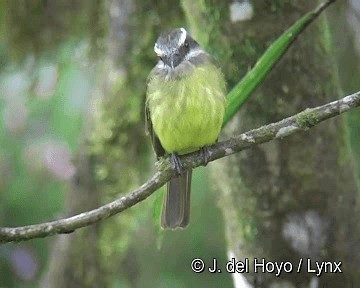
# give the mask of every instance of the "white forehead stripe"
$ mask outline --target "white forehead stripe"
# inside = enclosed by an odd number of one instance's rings
[[[164,53],[158,46],[156,42],[154,46],[154,51],[158,56],[162,56]]]
[[[184,28],[180,28],[180,29],[182,33],[179,39],[178,46],[182,46],[180,45],[184,44],[185,41],[187,36],[187,32]]]

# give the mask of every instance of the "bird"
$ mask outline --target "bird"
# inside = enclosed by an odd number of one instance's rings
[[[184,28],[177,28],[161,33],[154,46],[154,51],[158,57],[158,62],[149,74],[147,81],[147,87],[145,105],[145,120],[146,132],[150,135],[153,148],[158,159],[171,156],[171,163],[178,173],[177,177],[168,181],[164,197],[160,223],[162,229],[169,229],[184,228],[188,226],[190,217],[190,198],[192,170],[183,170],[180,156],[200,150],[206,164],[209,160],[209,152],[207,147],[217,142],[222,126],[226,105],[226,83],[225,78],[217,61],[198,44]]]

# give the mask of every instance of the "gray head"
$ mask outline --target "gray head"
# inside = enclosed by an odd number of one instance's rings
[[[187,32],[184,28],[179,28],[169,31],[165,32],[160,35],[155,44],[154,50],[157,55],[164,64],[164,65],[170,67],[168,68],[174,69],[185,60],[190,60],[191,56],[195,56],[200,53],[193,53],[196,52],[204,52],[199,45]]]

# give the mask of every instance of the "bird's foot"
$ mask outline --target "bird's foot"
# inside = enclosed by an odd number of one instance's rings
[[[211,156],[211,154],[208,147],[207,146],[203,146],[205,147],[200,148],[200,152],[203,159],[205,163],[204,166],[207,166],[208,162],[209,163]]]
[[[172,168],[176,169],[176,171],[177,171],[179,175],[183,175],[182,174],[184,171],[183,165],[178,155],[176,155],[178,154],[174,152],[172,153],[171,154],[171,158]]]

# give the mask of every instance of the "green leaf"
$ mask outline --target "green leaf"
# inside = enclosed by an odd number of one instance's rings
[[[245,77],[230,91],[227,97],[227,105],[223,124],[223,128],[254,91],[262,82],[274,66],[282,57],[290,46],[296,39],[299,34],[312,22],[320,15],[322,11],[336,0],[330,0],[321,4],[315,9],[306,14],[287,30],[267,49],[263,55],[257,62],[253,69],[247,73]]]
[[[163,195],[164,191],[164,187],[162,187],[158,189],[158,193],[156,193],[155,201],[154,202],[153,219],[155,223],[160,223],[159,221],[161,213]]]
[[[156,246],[157,244],[157,249],[160,250],[162,246],[162,242],[164,235],[165,232],[162,229],[160,225],[160,221],[162,206],[163,201],[164,187],[162,187],[157,191],[156,196],[154,203],[153,216],[153,220],[155,225],[155,229],[158,237],[157,236],[157,241]]]

